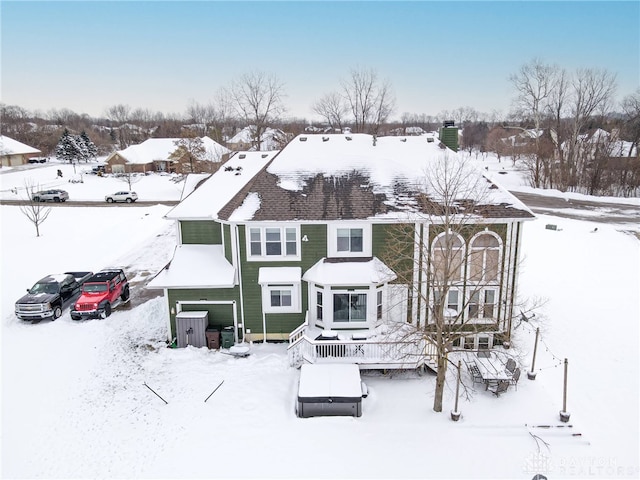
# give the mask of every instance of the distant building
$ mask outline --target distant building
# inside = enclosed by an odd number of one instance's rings
[[[106,169],[108,173],[145,173],[154,171],[172,173],[189,173],[192,165],[186,166],[189,162],[188,154],[177,146],[176,142],[180,140],[179,138],[151,138],[139,144],[112,153],[106,160]],[[210,171],[211,169],[201,163],[219,163],[224,161],[229,154],[230,150],[206,136],[201,138],[206,151],[204,158],[198,160],[198,171]]]
[[[41,155],[41,151],[6,136],[0,136],[0,165],[6,167],[23,165],[29,163],[29,159]]]

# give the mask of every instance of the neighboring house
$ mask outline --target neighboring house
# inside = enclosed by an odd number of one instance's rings
[[[188,154],[177,146],[176,142],[180,140],[179,138],[151,138],[139,144],[131,146],[123,150],[114,152],[105,160],[107,173],[145,173],[150,172],[187,173],[191,172],[191,167],[189,163]],[[206,136],[201,138],[206,151],[203,161],[206,164],[212,163],[216,164],[225,160],[230,150]],[[198,171],[211,171],[206,165],[200,165]]]
[[[258,150],[254,146],[254,140],[256,127],[252,125],[242,129],[226,142],[227,146],[234,151],[245,151]],[[280,150],[285,145],[288,140],[288,136],[281,130],[267,127],[261,136],[259,150],[264,151]]]
[[[175,317],[190,311],[208,312],[208,327],[232,327],[236,340],[265,341],[289,341],[296,360],[319,361],[323,356],[342,357],[342,361],[358,363],[361,368],[406,368],[420,366],[419,358],[408,363],[397,348],[390,354],[387,331],[410,322],[430,322],[428,307],[415,298],[413,286],[399,282],[400,275],[383,262],[390,231],[400,225],[410,227],[410,238],[429,239],[429,245],[436,245],[446,233],[421,212],[417,198],[425,198],[419,188],[428,164],[456,154],[432,135],[397,137],[375,137],[363,134],[301,135],[295,138],[279,153],[253,152],[236,154],[221,169],[165,216],[177,224],[177,248],[172,262],[149,283],[150,288],[162,288],[169,305],[168,336],[171,341],[181,328]],[[468,249],[474,263],[468,269],[477,268],[479,258],[493,261],[493,276],[482,292],[482,300],[462,301],[467,292],[463,288],[448,300],[450,309],[464,309],[475,328],[458,345],[464,348],[489,348],[509,339],[517,279],[518,254],[523,222],[535,217],[518,199],[477,172],[479,180],[488,187],[489,199],[476,205],[473,224],[463,232],[453,232],[461,249]],[[414,271],[412,281],[422,288],[424,271]],[[325,341],[322,331],[338,332],[339,338]]]
[[[41,151],[6,136],[0,136],[0,165],[6,167],[24,165],[28,163],[30,158],[39,156]]]

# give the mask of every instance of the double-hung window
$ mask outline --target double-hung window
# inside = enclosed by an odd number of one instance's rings
[[[249,260],[299,259],[299,255],[298,227],[293,227],[267,226],[265,227],[248,227],[248,241],[247,247]]]
[[[328,257],[367,257],[372,256],[372,226],[363,222],[345,223],[340,222],[328,225]]]
[[[363,228],[337,228],[337,251],[340,252],[351,252],[349,253],[363,252]]]

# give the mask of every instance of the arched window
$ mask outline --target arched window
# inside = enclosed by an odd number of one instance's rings
[[[464,243],[462,239],[459,235],[452,233],[442,233],[436,237],[432,245],[432,253],[431,257],[432,263],[432,272],[435,282],[440,283],[456,282],[462,279],[464,259]]]
[[[469,268],[469,278],[472,282],[487,283],[498,282],[500,269],[500,241],[493,233],[481,233],[472,239],[470,251]]]

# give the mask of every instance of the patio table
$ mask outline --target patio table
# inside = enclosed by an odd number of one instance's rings
[[[488,389],[489,383],[496,383],[504,380],[509,381],[511,377],[505,369],[504,364],[494,356],[491,355],[487,356],[474,354],[476,364],[485,383],[485,389]]]

